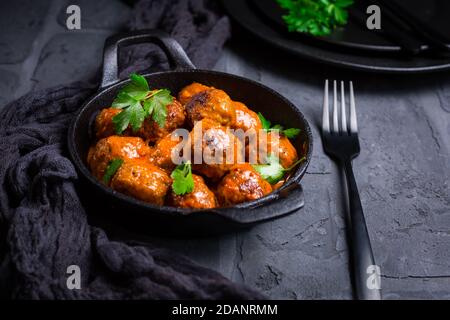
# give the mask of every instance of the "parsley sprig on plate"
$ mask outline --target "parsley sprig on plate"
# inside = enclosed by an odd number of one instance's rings
[[[151,117],[160,127],[164,127],[165,121],[167,114],[167,105],[173,101],[173,96],[171,96],[170,91],[166,89],[150,90],[149,86],[146,80],[143,76],[134,73],[130,75],[131,82],[122,88],[112,103],[112,107],[118,109],[123,109],[120,113],[114,116],[112,120],[114,124],[116,133],[120,134],[130,125],[133,131],[137,131],[147,117]]]
[[[287,10],[289,14],[282,16],[287,25],[289,31],[294,31],[306,33],[316,36],[322,36],[330,34],[335,28],[346,24],[348,19],[348,7],[352,5],[354,1],[352,0],[277,0],[278,3],[282,8]]]
[[[188,160],[187,162],[179,165],[172,171],[171,176],[173,180],[172,185],[172,189],[176,195],[183,195],[192,192],[194,188],[194,182],[192,174],[192,168],[191,164]]]
[[[255,170],[260,174],[262,178],[271,184],[275,184],[281,180],[282,180],[285,174],[290,171],[295,167],[301,162],[306,159],[303,157],[295,162],[293,165],[288,168],[284,168],[280,163],[278,157],[270,153],[267,158],[267,164],[252,165]]]
[[[262,125],[262,128],[267,131],[275,131],[277,130],[282,134],[288,138],[294,138],[300,133],[300,129],[296,128],[292,128],[284,129],[283,126],[279,125],[279,124],[272,126],[271,122],[267,119],[259,112],[258,115]]]

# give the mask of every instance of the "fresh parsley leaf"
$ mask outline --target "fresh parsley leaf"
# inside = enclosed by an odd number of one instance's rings
[[[131,82],[125,86],[122,90],[124,91],[133,98],[137,100],[142,100],[146,97],[149,92],[149,86],[146,80],[143,76],[134,73],[130,75]]]
[[[262,125],[262,128],[267,131],[278,131],[282,134],[288,138],[295,138],[301,131],[300,129],[296,128],[292,128],[284,129],[282,125],[277,124],[273,126],[271,126],[271,122],[267,119],[259,112],[258,115]]]
[[[112,121],[114,125],[116,133],[121,134],[130,124],[133,131],[137,131],[141,126],[145,118],[145,112],[141,105],[139,101],[134,101],[130,106],[123,110],[112,118]]]
[[[152,114],[152,119],[162,128],[164,127],[167,114],[167,108],[166,106],[173,102],[173,98],[171,95],[169,90],[164,89],[159,90],[150,97],[147,103],[148,106],[144,105],[149,111],[148,112]]]
[[[289,128],[281,131],[282,134],[288,138],[295,138],[301,131],[300,129],[296,128]]]
[[[119,134],[126,130],[129,124],[131,115],[131,108],[126,108],[112,118],[112,122],[113,122],[116,133]]]
[[[145,118],[146,114],[139,101],[137,101],[131,105],[127,110],[130,112],[129,121],[133,131],[137,131],[141,126]]]
[[[147,117],[151,117],[160,127],[164,127],[166,116],[167,118],[167,107],[173,100],[169,90],[165,89],[154,90],[150,91],[149,85],[143,76],[134,73],[130,75],[131,82],[122,88],[112,103],[112,107],[118,109],[123,109],[120,113],[114,116],[112,120],[114,124],[116,133],[121,134],[130,124],[133,131],[137,131]]]
[[[192,192],[194,188],[194,180],[193,180],[191,164],[190,162],[186,162],[177,166],[171,173],[172,180],[173,178],[172,189],[176,195],[183,195]]]
[[[262,126],[263,129],[265,130],[269,130],[271,126],[271,122],[265,118],[262,114],[263,113],[258,112],[258,116],[261,122]]]
[[[111,179],[112,178],[123,163],[125,161],[121,160],[123,159],[117,158],[109,162],[108,166],[106,170],[102,179],[102,180],[105,184],[109,184],[109,183]]]
[[[114,100],[113,99],[112,107],[116,109],[122,109],[127,107],[136,101],[136,100],[129,95],[125,92],[124,91],[120,91]]]
[[[283,128],[281,125],[278,124],[273,126],[269,129],[273,131],[276,130],[280,131],[284,129]]]
[[[149,86],[145,78],[141,75],[135,73],[131,73],[133,74],[130,74],[130,79],[137,89],[145,91],[150,91]]]
[[[255,165],[253,165],[253,168],[260,174],[263,179],[267,181],[271,184],[274,184],[282,179],[284,175],[284,169],[281,165],[279,161],[279,158],[271,154],[267,158],[267,164]]]
[[[159,107],[154,109],[152,116],[153,120],[158,124],[160,128],[164,128],[165,124],[165,120],[167,115],[167,108],[163,105]]]
[[[322,36],[330,34],[335,28],[346,24],[348,20],[348,8],[355,2],[351,0],[277,0],[278,3],[282,8],[287,10],[287,14],[283,16],[283,20],[286,22],[289,31],[294,31],[312,34],[315,36]]]
[[[295,162],[292,166],[286,169],[281,165],[277,156],[270,154],[267,158],[267,164],[252,165],[255,170],[260,174],[262,178],[271,184],[274,184],[280,181],[284,176],[286,172],[288,172],[298,165],[298,164],[306,159],[304,157]]]

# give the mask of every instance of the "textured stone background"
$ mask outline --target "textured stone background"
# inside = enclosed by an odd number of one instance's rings
[[[323,153],[317,127],[321,115],[322,89],[324,78],[355,81],[362,152],[354,163],[358,183],[376,259],[382,270],[383,297],[387,299],[409,298],[450,299],[450,73],[412,76],[373,75],[337,69],[312,63],[286,55],[235,32],[235,37],[227,46],[215,69],[244,76],[261,82],[275,89],[293,101],[305,114],[313,127],[315,142],[314,157],[304,181],[306,207],[301,211],[243,232],[205,239],[178,239],[154,238],[129,234],[129,237],[152,241],[183,253],[202,264],[218,270],[228,277],[258,289],[273,298],[302,299],[336,298],[345,299],[352,297],[348,268],[348,254],[343,216],[342,183],[338,169]],[[104,39],[121,28],[128,17],[129,7],[117,0],[77,1],[45,0],[37,1],[0,1],[0,108],[29,91],[88,78],[94,75],[101,62],[101,52]],[[69,31],[64,28],[65,8],[70,4],[79,4],[82,11],[82,31]]]

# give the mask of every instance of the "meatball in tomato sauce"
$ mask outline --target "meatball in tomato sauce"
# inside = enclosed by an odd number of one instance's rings
[[[202,177],[194,174],[192,175],[194,182],[194,188],[192,192],[182,195],[178,195],[171,191],[168,202],[172,206],[184,208],[203,209],[213,208],[217,207],[217,202],[216,198],[214,194],[208,187]]]
[[[186,114],[184,106],[178,101],[175,98],[174,101],[166,107],[167,111],[167,115],[163,127],[161,127],[150,117],[146,118],[141,128],[138,130],[137,135],[138,135],[151,143],[154,143],[168,134],[172,132],[176,129],[183,126],[186,118]]]
[[[109,136],[111,137],[104,138],[100,140],[89,150],[87,162],[94,176],[101,180],[105,173],[105,171],[111,161],[117,158],[124,159],[122,160],[145,157],[150,153],[150,149],[146,143],[141,138],[137,137]]]
[[[198,93],[204,91],[211,89],[211,87],[206,86],[202,84],[195,82],[185,87],[179,92],[178,99],[183,106],[184,104],[188,103],[193,96]]]
[[[234,102],[234,105],[236,113],[236,119],[232,127],[235,129],[240,129],[244,131],[244,132],[254,128],[256,134],[262,128],[261,121],[256,113],[251,110],[244,104],[240,102]]]
[[[182,157],[182,140],[172,136],[172,134],[168,134],[157,142],[150,152],[149,158],[151,162],[165,170],[165,171],[170,172],[175,168],[177,164],[174,160],[175,157]]]
[[[124,194],[126,194],[143,201],[158,205],[163,205],[166,194],[170,187],[171,183],[171,179],[167,173],[160,168],[152,164],[147,159],[142,158],[138,159],[129,159],[125,160],[113,177],[111,181],[111,187],[115,190]]]
[[[95,120],[95,127],[96,137],[99,139],[108,137],[116,134],[115,131],[114,122],[113,124],[112,118],[118,114],[122,111],[121,109],[109,108],[105,108],[98,114]]]
[[[245,148],[237,138],[226,128],[209,119],[197,122],[190,135],[192,146],[192,155],[199,152],[202,157],[202,164],[193,164],[193,170],[216,182],[231,169],[235,164],[244,162],[245,158]]]
[[[223,126],[229,126],[235,122],[236,118],[236,114],[234,105],[231,99],[224,91],[216,89],[210,89],[208,90],[199,92],[192,97],[186,105],[186,110],[189,124],[192,126],[198,121],[205,119],[209,119]]]
[[[246,163],[246,164],[237,165],[222,179],[217,188],[217,196],[221,205],[227,206],[258,199],[268,194],[272,191],[271,185],[260,176],[250,164]]]
[[[273,154],[279,157],[280,164],[286,169],[292,166],[298,159],[298,155],[296,150],[288,138],[281,134],[277,131],[271,131],[266,134],[259,135],[258,144],[259,142],[259,147],[265,149],[267,155]],[[259,159],[260,163],[264,163],[266,159]]]

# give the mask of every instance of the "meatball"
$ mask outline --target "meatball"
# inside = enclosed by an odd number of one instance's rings
[[[253,111],[246,107],[244,103],[238,102],[233,102],[236,112],[236,120],[232,127],[235,129],[242,129],[244,132],[250,129],[254,129],[256,133],[259,129],[262,129],[262,125],[260,120],[257,114]]]
[[[167,105],[167,114],[164,126],[161,127],[152,119],[150,117],[145,119],[143,124],[141,128],[137,131],[137,135],[143,138],[152,143],[153,143],[167,135],[167,134],[180,127],[182,127],[185,122],[186,114],[184,106],[178,101],[175,99],[171,104]]]
[[[116,134],[114,125],[112,121],[112,118],[116,115],[121,112],[121,109],[109,108],[105,108],[98,114],[95,120],[95,125],[96,137],[99,139],[114,135]]]
[[[181,139],[172,138],[172,134],[168,134],[157,142],[155,146],[153,147],[149,157],[150,161],[154,164],[168,172],[170,172],[175,168],[177,164],[172,160],[172,153],[178,151],[181,156],[181,150],[179,150],[177,146],[181,143]]]
[[[260,135],[258,141],[259,147],[267,149],[267,155],[273,154],[278,155],[281,164],[284,168],[288,168],[294,164],[298,159],[298,155],[296,150],[288,138],[280,134],[276,131],[267,132],[267,135]],[[264,162],[264,159],[260,159],[259,158],[260,162]],[[275,139],[275,135],[277,135],[279,139]]]
[[[150,149],[141,138],[137,137],[109,136],[111,137],[104,138],[98,141],[96,145],[89,150],[87,162],[94,176],[101,180],[104,175],[106,169],[111,161],[117,158],[126,159],[130,159],[144,157],[150,153]]]
[[[146,159],[127,159],[120,167],[112,179],[111,186],[114,190],[131,196],[140,200],[158,205],[163,205],[165,196],[171,184],[171,179],[166,172],[151,163]]]
[[[216,198],[213,192],[209,189],[205,183],[203,177],[193,174],[194,188],[192,192],[182,195],[177,195],[172,191],[170,195],[168,200],[169,204],[176,207],[200,209],[215,208],[217,204]]]
[[[212,88],[196,82],[193,83],[185,87],[179,92],[178,99],[184,106],[192,97],[193,96],[198,93]]]
[[[190,134],[190,139],[192,146],[193,170],[215,181],[218,180],[232,168],[235,164],[244,162],[245,158],[245,150],[240,142],[228,129],[208,119],[197,122]],[[202,164],[197,164],[196,154],[201,156]]]
[[[217,196],[221,205],[232,205],[244,202],[258,199],[268,194],[272,191],[272,186],[258,174],[250,164],[247,163],[243,164],[237,165],[222,179],[217,188]]]
[[[216,89],[210,89],[205,91],[202,91],[194,95],[186,105],[186,109],[189,123],[191,126],[195,125],[195,122],[204,119],[210,119],[224,126],[229,126],[236,121],[236,114],[234,105],[231,99],[224,91]]]

